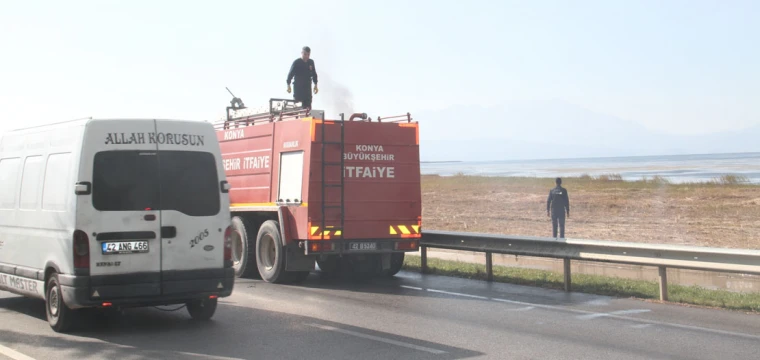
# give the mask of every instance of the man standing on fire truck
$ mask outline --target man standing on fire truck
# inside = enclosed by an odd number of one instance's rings
[[[318,78],[314,62],[310,57],[310,47],[304,46],[301,52],[301,57],[295,60],[292,64],[287,77],[288,93],[292,93],[291,80],[295,88],[294,97],[296,101],[301,102],[304,108],[311,110],[312,97],[311,92],[311,80],[314,84],[313,94],[318,94]]]

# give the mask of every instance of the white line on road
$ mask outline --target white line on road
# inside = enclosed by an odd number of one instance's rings
[[[508,311],[526,311],[530,310],[535,309],[535,306],[527,306],[525,307],[513,309],[508,309]],[[510,303],[510,301],[504,299],[496,298],[492,298],[490,299],[499,302]]]
[[[419,291],[423,290],[422,288],[410,286],[403,285],[400,287],[413,290],[417,290]]]
[[[28,356],[9,348],[2,345],[0,345],[0,355],[3,355],[10,358],[14,360],[36,360],[33,358]]]
[[[647,309],[633,309],[629,310],[624,310],[614,311],[607,314],[614,315],[622,315],[631,314],[642,313],[651,312],[651,310]]]
[[[361,333],[325,325],[315,324],[311,323],[306,325],[326,330],[337,332],[362,338],[368,339],[376,341],[394,345],[408,348],[426,352],[434,354],[442,354],[446,353],[445,351],[429,348],[399,341]]]
[[[513,311],[517,312],[524,311],[529,311],[535,309],[535,307],[533,306],[526,306],[528,307],[514,308],[510,309],[506,309],[506,311]],[[497,300],[497,301],[499,300],[495,299],[493,300]]]
[[[678,324],[646,319],[637,318],[610,313],[605,317],[640,323],[641,324],[658,325],[688,330],[739,337],[756,340],[760,340],[760,336],[758,335],[730,331],[687,325]],[[553,310],[557,311],[588,315],[595,315],[600,313],[589,311],[559,306],[548,305],[496,298],[488,298],[480,296],[430,289],[420,288],[420,291],[425,291],[430,292],[447,294],[457,296],[483,299],[521,305]]]
[[[180,351],[174,353],[190,356],[193,356],[202,358],[207,359],[230,360],[244,360],[240,358],[236,358],[228,357],[211,355],[187,352],[178,352]]]
[[[652,326],[651,324],[639,324],[637,325],[632,325],[631,328],[640,329],[646,328]]]
[[[583,320],[589,320],[601,317],[605,317],[613,315],[621,315],[641,313],[649,312],[652,310],[644,309],[634,309],[630,310],[625,310],[617,311],[606,313],[598,313],[581,315],[576,318]]]
[[[489,298],[481,296],[472,295],[459,293],[451,292],[440,290],[431,289],[427,289],[427,291],[435,293],[440,293],[444,294],[453,295],[478,299],[485,300],[489,300]]]
[[[33,358],[28,356],[0,344],[0,354],[15,360],[36,360]],[[204,354],[176,351],[166,351],[171,353],[197,357],[205,359],[228,360],[244,360],[240,358],[236,358]],[[143,351],[143,349],[131,346],[116,344],[101,340],[100,342],[108,346],[112,346],[117,348],[133,350],[136,353]],[[150,350],[147,350],[150,354]]]

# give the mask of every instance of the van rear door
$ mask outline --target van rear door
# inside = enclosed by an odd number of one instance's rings
[[[156,120],[156,140],[160,156],[161,206],[161,234],[163,247],[161,264],[164,294],[222,290],[224,285],[213,279],[223,278],[224,264],[224,234],[230,222],[228,196],[222,196],[222,182],[224,178],[219,147],[215,132],[210,124],[202,122]]]
[[[83,182],[91,182],[91,196],[78,196],[77,213],[77,228],[89,236],[90,254],[91,296],[92,300],[115,298],[152,296],[161,295],[161,258],[160,225],[162,221],[160,210],[160,188],[158,147],[150,138],[155,129],[155,122],[151,120],[99,120],[88,123],[83,146],[79,179]]]

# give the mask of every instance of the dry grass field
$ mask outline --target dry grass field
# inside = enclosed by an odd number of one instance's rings
[[[709,183],[687,184],[671,184],[662,179],[623,181],[616,175],[597,177],[563,178],[563,185],[569,192],[571,215],[566,224],[566,237],[605,240],[755,249],[760,249],[760,186],[743,184],[742,178],[727,176]],[[460,176],[445,177],[426,175],[422,179],[423,203],[423,228],[428,229],[494,233],[534,236],[551,236],[551,223],[546,214],[546,202],[549,190],[554,186],[553,179],[527,178]]]

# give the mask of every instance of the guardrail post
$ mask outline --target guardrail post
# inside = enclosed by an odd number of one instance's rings
[[[487,281],[490,281],[489,282],[493,281],[493,269],[492,252],[486,252],[486,261]]]
[[[420,247],[421,255],[421,273],[427,273],[428,269],[427,264],[427,248],[426,246],[422,246]]]
[[[571,292],[571,260],[568,258],[564,258],[564,288],[566,292]]]
[[[664,266],[660,266],[659,269],[659,284],[660,300],[663,301],[667,301],[668,299],[667,280],[667,268]]]

